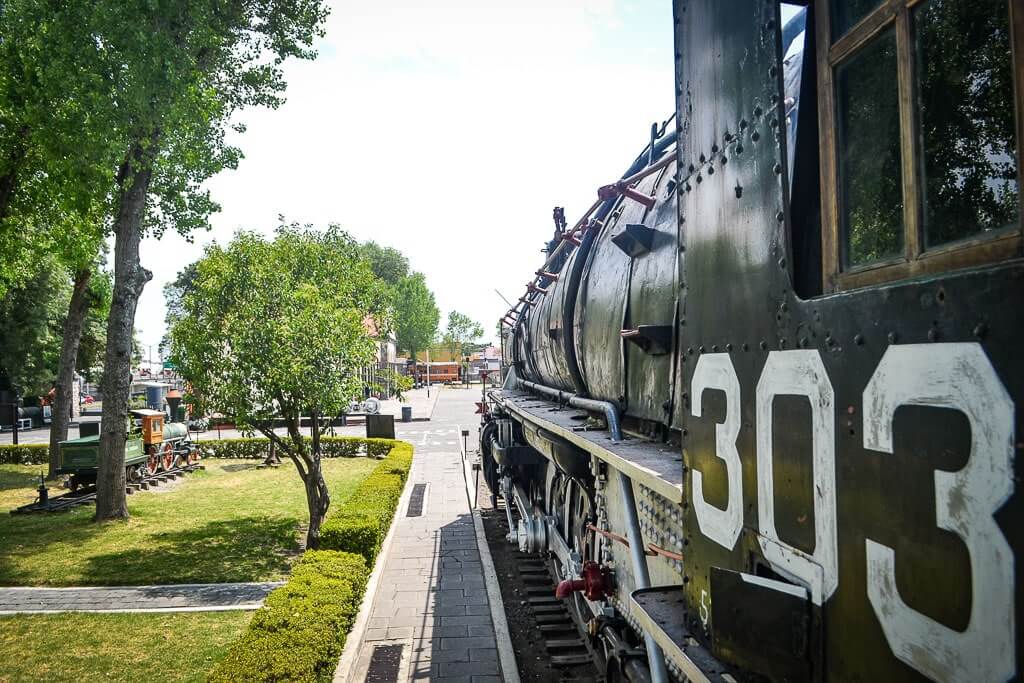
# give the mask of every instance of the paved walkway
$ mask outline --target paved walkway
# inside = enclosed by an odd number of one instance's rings
[[[414,494],[399,510],[391,544],[384,561],[383,570],[354,666],[349,670],[336,672],[335,683],[360,683],[377,680],[423,680],[477,683],[502,682],[483,572],[468,502],[460,452],[458,421],[466,425],[471,418],[476,392],[444,390],[428,430],[419,435],[406,425],[399,435],[417,445],[410,477]],[[378,675],[397,665],[398,678],[377,678],[369,669],[380,665]],[[416,509],[416,485],[423,485],[421,515],[407,516]]]
[[[181,584],[174,585],[53,588],[0,588],[0,614],[31,613],[47,613],[73,611],[96,612],[149,612],[251,610],[259,608],[268,593],[284,583],[278,581],[257,583]]]

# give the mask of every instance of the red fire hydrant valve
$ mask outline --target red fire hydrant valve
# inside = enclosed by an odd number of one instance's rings
[[[582,592],[589,601],[599,601],[604,599],[611,593],[611,575],[608,569],[600,567],[596,562],[588,561],[583,566],[580,579],[567,579],[560,582],[556,589],[556,598],[563,599],[575,592]]]

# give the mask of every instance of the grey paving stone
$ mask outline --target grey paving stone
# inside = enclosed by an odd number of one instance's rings
[[[495,646],[493,637],[467,637],[465,638],[443,638],[437,639],[441,650],[479,648],[486,648]]]

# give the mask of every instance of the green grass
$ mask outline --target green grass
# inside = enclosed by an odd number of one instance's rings
[[[130,521],[98,525],[92,521],[94,507],[90,505],[65,513],[38,515],[10,515],[5,511],[34,499],[40,466],[0,465],[0,585],[64,586],[234,582],[284,579],[299,548],[299,538],[308,519],[303,486],[293,466],[286,461],[279,469],[257,469],[253,461],[206,459],[206,470],[187,475],[172,491],[137,493],[129,497]],[[332,498],[332,510],[347,498],[380,461],[370,458],[336,458],[322,462]]]
[[[0,617],[0,682],[47,680],[51,681],[203,681],[207,673],[225,654],[229,646],[245,629],[253,613],[244,611],[156,614],[91,614],[27,615]]]

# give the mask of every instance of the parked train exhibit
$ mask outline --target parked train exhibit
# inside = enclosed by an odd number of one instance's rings
[[[134,482],[159,472],[168,472],[181,465],[195,463],[199,458],[199,449],[190,439],[187,424],[179,422],[165,422],[166,414],[162,411],[147,409],[130,410],[129,425],[125,446],[126,481]],[[90,423],[95,433],[60,442],[59,466],[55,473],[69,475],[69,488],[73,492],[84,486],[95,484],[98,470],[100,445],[99,423]]]
[[[597,201],[572,225],[555,215],[560,234],[503,323],[504,384],[488,392],[479,445],[487,484],[506,503],[511,543],[549,558],[584,636],[591,640],[609,680],[1002,681],[1021,677],[1021,553],[1024,543],[1020,492],[1024,366],[1019,339],[1024,276],[1019,193],[1020,139],[1024,126],[1024,5],[1014,0],[816,0],[794,4],[765,0],[675,0],[676,108],[674,118],[652,130],[650,143],[619,180],[599,188]]]

